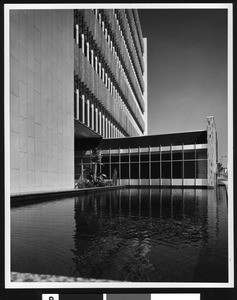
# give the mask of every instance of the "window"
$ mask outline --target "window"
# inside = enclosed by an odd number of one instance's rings
[[[171,160],[171,153],[169,152],[165,152],[167,153],[163,152],[162,151],[161,156],[162,161],[167,160]]]
[[[128,179],[129,177],[129,164],[123,163],[121,165],[121,179]]]
[[[185,150],[184,153],[184,157],[185,161],[187,159],[195,159],[195,150]]]
[[[131,162],[135,162],[139,161],[139,155],[137,154],[132,154],[132,152],[130,156]]]
[[[110,168],[109,164],[103,164],[102,167],[102,173],[106,175],[108,180],[110,177]]]
[[[143,161],[149,161],[149,155],[150,154],[142,153],[140,155],[140,160]]]
[[[184,164],[184,178],[195,178],[195,161],[185,161]]]
[[[207,149],[197,149],[196,152],[196,159],[207,159]]]
[[[183,162],[177,161],[176,161],[172,163],[172,178],[176,179],[179,178],[183,178]]]
[[[122,154],[120,160],[121,158],[121,162],[128,162],[129,160],[129,156],[127,155]]]
[[[119,156],[117,155],[111,155],[111,162],[118,162],[119,160]]]
[[[140,164],[141,172],[141,179],[149,179],[149,163],[142,163]]]
[[[207,177],[207,161],[205,160],[200,161],[202,160],[198,161],[196,161],[196,178],[201,178],[206,179]]]
[[[120,177],[119,170],[119,164],[112,163],[111,166],[111,174],[112,178],[115,171],[116,168],[117,171],[117,179],[121,178]]]
[[[158,153],[152,152],[151,155],[151,161],[160,161],[160,154]]]
[[[155,163],[153,163],[155,162],[151,163],[151,179],[156,179],[160,178],[160,164],[159,162]]]
[[[171,162],[162,162],[162,178],[171,178]]]
[[[173,151],[172,154],[172,160],[182,160],[183,158],[183,156],[182,151]]]
[[[131,179],[139,179],[139,164],[137,163],[133,163],[130,165],[131,171]]]
[[[82,121],[83,117],[83,102],[82,104],[83,100],[82,97],[79,97],[79,122],[80,120],[82,123],[83,119]]]

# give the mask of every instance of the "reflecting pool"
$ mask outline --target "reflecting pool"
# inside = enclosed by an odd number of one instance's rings
[[[224,187],[219,187],[215,190],[191,189],[124,189],[100,192],[72,198],[67,198],[18,207],[12,207],[11,212],[11,271],[25,272],[112,280],[142,282],[228,282],[228,262],[227,199]]]

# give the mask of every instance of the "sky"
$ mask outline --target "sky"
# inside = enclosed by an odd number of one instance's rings
[[[138,9],[143,35],[147,38],[148,80],[148,135],[200,130],[206,130],[206,116],[214,116],[217,129],[218,143],[218,152],[219,160],[226,166],[227,158],[220,156],[227,156],[227,10],[221,9]]]

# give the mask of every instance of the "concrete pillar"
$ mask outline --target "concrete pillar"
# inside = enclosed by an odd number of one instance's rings
[[[87,103],[87,125],[89,128],[90,124],[90,102],[88,98]]]
[[[85,95],[82,95],[82,122],[84,125],[85,121]]]
[[[91,106],[92,114],[92,129],[95,130],[94,123],[94,105],[93,102]]]
[[[214,117],[210,116],[211,117],[207,117],[207,142],[208,146],[207,151],[208,151],[207,158],[208,158],[207,165],[208,186],[209,188],[213,188],[216,186],[217,182],[217,135]]]
[[[76,24],[76,43],[78,46],[79,42],[79,26],[80,25]]]
[[[78,121],[79,117],[79,91],[80,90],[76,89],[76,118]]]

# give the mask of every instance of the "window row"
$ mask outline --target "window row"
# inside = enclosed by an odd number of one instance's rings
[[[143,112],[144,109],[140,103],[140,101],[144,101],[141,97],[137,92],[138,90],[136,86],[132,81],[132,79],[128,77],[136,73],[128,71],[131,69],[127,69],[127,75],[125,71],[126,67],[122,65],[124,65],[123,59],[116,44],[114,40],[114,34],[111,33],[109,29],[107,29],[108,24],[107,22],[105,26],[105,22],[101,21],[101,14],[98,14],[97,18],[104,34],[107,43],[109,48],[118,68],[118,70],[114,70],[115,73],[112,75],[110,71],[111,66],[107,66],[105,62],[109,57],[103,57],[101,52],[98,48],[91,35],[90,32],[86,26],[83,21],[83,17],[79,18],[82,21],[75,23],[75,40],[79,47],[88,58],[88,59],[94,68],[95,65],[95,69],[99,70],[99,62],[101,65],[101,73],[103,73],[103,68],[105,74],[107,73],[112,83],[112,79],[118,71],[121,73],[119,76],[123,76],[124,81],[129,88],[131,93],[136,101],[135,101]],[[121,84],[113,80],[113,83],[121,95],[121,91],[119,91]],[[87,50],[89,46],[89,51]]]
[[[105,138],[120,138],[126,136],[122,132],[122,130],[115,125],[111,117],[107,113],[105,109],[102,109],[102,107],[92,103],[90,99],[85,99],[85,95],[83,95],[80,98],[78,89],[75,94],[74,113],[74,117],[81,122]]]
[[[101,165],[97,171],[106,175],[108,179],[112,179],[116,171],[118,179],[196,179],[207,179],[207,160],[201,160],[199,161],[184,161],[182,162],[178,161],[157,163],[159,162],[143,163],[125,163],[117,164],[119,163],[105,164]],[[83,169],[90,169],[92,166],[88,164],[83,164]],[[78,173],[80,173],[81,165],[76,163]]]
[[[128,108],[123,99],[121,90],[119,86],[115,81],[107,65],[102,57],[98,54],[96,54],[95,47],[90,44],[89,42],[85,42],[85,38],[84,34],[79,34],[79,46],[87,59],[90,63],[92,67],[100,78],[112,96],[118,104],[118,108],[120,109],[122,113],[127,115],[129,119],[134,119],[135,123],[139,122],[138,121],[134,112],[131,115],[131,108]],[[129,86],[134,99],[136,98],[132,90],[124,71],[119,61],[119,67],[124,78],[124,82]]]
[[[128,10],[125,10],[126,22],[127,20],[128,27],[125,29],[128,30],[129,28],[129,37],[126,34],[126,32],[122,32],[124,39],[126,43],[125,44],[132,66],[137,65],[135,60],[133,58],[135,54],[136,56],[136,57],[139,67],[141,74],[144,74],[144,67],[142,61],[142,53],[141,51],[139,56],[138,52],[139,54],[139,51],[136,44],[134,36],[136,32],[132,31],[130,21],[126,12]],[[115,16],[119,26],[121,27],[119,28],[123,28],[121,25],[121,21],[119,15],[119,10],[115,10]],[[142,85],[139,80],[139,76],[137,73],[136,69],[134,69],[140,87],[140,89]],[[135,51],[135,53],[133,53],[132,49],[136,50]],[[130,36],[131,38],[130,39],[131,41],[129,41],[129,38]],[[139,41],[140,40],[138,40],[138,44],[140,44]],[[138,35],[137,38],[138,39]],[[131,44],[132,41],[132,45]]]
[[[130,52],[130,47],[128,46],[128,42],[126,38],[126,34],[123,33],[121,24],[120,19],[116,12],[120,11],[118,10],[114,10],[114,16],[118,26],[119,31],[123,41],[126,51],[128,57],[131,65],[134,71],[135,76],[141,93],[143,94],[143,88],[141,82],[140,83],[138,72],[135,66],[136,64],[133,58],[133,55],[131,50]],[[115,41],[112,37],[114,35],[111,30],[108,22],[106,19],[105,15],[100,13],[96,8],[94,11],[95,15],[98,20],[99,24],[101,27],[106,39],[107,39],[108,35],[110,37],[109,41],[110,43],[111,51],[113,51],[113,47],[115,50],[117,54],[118,51],[118,57],[119,55],[120,57],[118,48]],[[142,76],[143,73],[143,68],[139,59],[137,53],[136,53],[138,64],[139,62],[139,69]],[[134,48],[136,51],[135,47]]]
[[[163,152],[159,153],[155,152],[147,153],[140,153],[140,158],[137,153],[124,154],[116,155],[111,154],[111,158],[109,155],[103,155],[102,159],[104,163],[109,162],[120,162],[118,161],[125,162],[129,162],[129,158],[131,162],[142,161],[161,161],[182,160],[188,160],[203,159],[207,159],[207,149],[195,149],[193,150],[176,151],[168,152]]]

